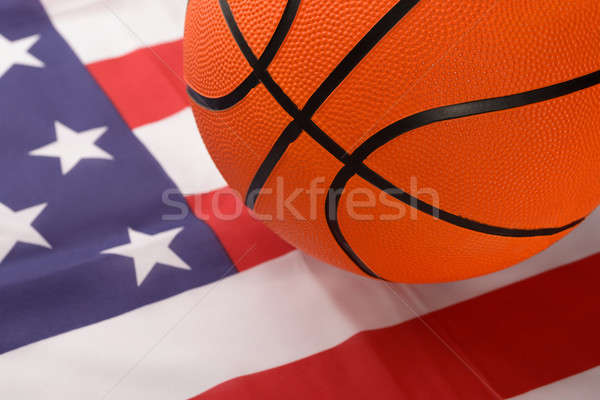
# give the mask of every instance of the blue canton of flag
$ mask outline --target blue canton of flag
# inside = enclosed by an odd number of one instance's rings
[[[0,353],[70,330],[115,316],[149,303],[213,281],[232,273],[231,261],[209,227],[191,214],[179,221],[166,221],[161,217],[172,212],[162,201],[163,192],[175,186],[156,161],[136,138],[92,77],[52,26],[40,4],[32,0],[9,0],[0,5],[0,330]]]

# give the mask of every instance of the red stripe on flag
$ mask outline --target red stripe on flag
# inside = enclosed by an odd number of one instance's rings
[[[514,284],[471,300],[426,316],[426,321],[449,343],[484,374],[492,386],[505,397],[510,397],[584,371],[600,364],[600,253],[585,259]]]
[[[600,365],[600,254],[531,278],[424,316],[424,320],[458,354],[503,397],[511,397]],[[363,332],[334,348],[287,365],[228,381],[197,397],[201,399],[230,399],[245,398],[278,399],[334,398],[355,399],[374,398],[381,399],[416,398],[431,399],[497,398],[478,381],[473,373],[417,319],[390,328]]]
[[[217,236],[233,262],[235,262],[238,270],[244,270],[292,251],[294,248],[271,231],[261,222],[252,217],[247,209],[230,188],[224,188],[204,194],[187,197],[188,204],[196,216],[206,222],[210,226]]]
[[[177,112],[188,106],[185,88],[182,78],[183,65],[182,52],[182,40],[172,42],[137,50],[124,56],[93,63],[87,66],[90,72],[107,94],[128,124],[132,129],[164,118]]]
[[[413,320],[399,326],[360,333],[337,347],[288,365],[263,372],[238,378],[218,386],[196,397],[200,399],[236,400],[241,399],[279,400],[334,399],[354,400],[375,399],[379,400],[418,399],[454,400],[475,399],[497,399],[446,347],[433,336],[421,322]]]

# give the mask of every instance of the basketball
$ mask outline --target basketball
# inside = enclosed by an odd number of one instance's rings
[[[296,247],[328,263],[362,275],[397,282],[441,282],[468,278],[507,268],[543,250],[576,229],[600,203],[600,3],[596,0],[376,0],[189,0],[184,39],[184,76],[196,121],[206,147],[223,176],[252,212],[275,232]]]

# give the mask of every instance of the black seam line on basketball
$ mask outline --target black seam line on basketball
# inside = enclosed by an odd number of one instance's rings
[[[565,82],[542,88],[517,94],[442,107],[422,112],[406,118],[388,126],[372,136],[354,151],[346,164],[340,171],[333,181],[337,183],[344,182],[341,186],[332,186],[331,190],[341,190],[352,176],[357,175],[406,204],[430,215],[438,215],[439,219],[457,226],[482,233],[501,236],[516,237],[528,237],[553,235],[569,229],[581,223],[584,217],[560,227],[530,229],[506,228],[482,223],[444,211],[406,193],[366,166],[362,163],[370,154],[400,135],[430,124],[443,121],[516,108],[546,101],[574,93],[600,84],[600,70]]]
[[[354,251],[343,235],[338,220],[337,215],[342,192],[340,191],[330,191],[327,194],[325,202],[325,206],[326,220],[330,231],[336,242],[348,257],[354,262],[356,266],[366,274],[374,278],[386,280],[371,270],[367,265]],[[334,196],[333,209],[331,205],[331,199],[332,195]],[[338,184],[334,178],[332,186],[338,186]],[[345,182],[341,186],[345,186]]]
[[[423,116],[427,111],[394,123],[373,136],[369,145],[367,141],[350,156],[352,160],[341,169],[333,180],[326,198],[325,212],[328,226],[332,235],[340,247],[353,262],[366,274],[376,278],[383,279],[372,271],[367,265],[354,251],[342,233],[337,217],[341,196],[348,181],[356,174],[396,199],[429,215],[436,215],[442,220],[457,226],[483,233],[512,237],[550,236],[574,227],[581,223],[585,218],[580,219],[558,228],[532,229],[533,230],[503,228],[477,222],[439,209],[401,190],[363,164],[364,159],[375,150],[399,135],[409,131],[398,129],[401,122],[411,119],[423,122],[425,118],[414,118],[418,115]],[[600,83],[600,71],[592,73],[563,83],[503,98],[489,99],[494,100],[504,99],[502,101],[479,103],[479,109],[483,109],[482,105],[487,104],[488,110],[482,112],[493,112],[549,100],[591,87]],[[476,111],[478,107],[472,103],[462,103],[464,111],[467,104],[466,109],[471,108],[471,113],[459,114],[460,106],[453,109],[446,108],[447,112],[444,116],[444,107],[437,109],[441,114],[429,123],[483,113]],[[331,192],[336,195],[333,208],[331,210],[330,200]],[[414,122],[414,129],[418,128]]]
[[[337,217],[341,196],[346,185],[349,179],[354,176],[352,172],[344,173],[342,169],[334,179],[326,198],[325,205],[326,218],[329,229],[336,242],[349,258],[366,274],[377,279],[386,280],[386,279],[378,275],[368,267],[366,263],[360,258],[352,248],[343,234]],[[412,197],[398,189],[380,177],[375,178],[370,176],[366,178],[361,175],[362,179],[369,179],[369,182],[373,184],[389,195],[398,199],[403,202],[410,201],[414,199],[417,203],[416,208],[422,211],[427,212],[426,208],[431,206]],[[565,229],[568,229],[577,225],[584,220],[583,219],[568,225]],[[447,213],[438,209],[440,217],[447,217]],[[332,209],[330,201],[332,192],[335,196]],[[380,178],[383,182],[377,182]]]
[[[255,74],[272,96],[279,104],[293,119],[293,124],[304,130],[332,155],[341,161],[348,157],[348,153],[338,144],[332,139],[308,117],[304,114],[273,79],[269,73],[259,65],[258,60],[250,48],[238,27],[232,13],[226,0],[219,0],[222,10],[231,32],[242,52],[253,69]]]
[[[484,233],[512,237],[525,237],[553,235],[560,232],[575,227],[585,219],[578,220],[559,228],[531,230],[501,228],[479,223],[438,209],[412,196],[396,187],[367,167],[363,165],[358,174],[362,178],[374,185],[391,196],[429,215],[438,215],[439,219],[457,226]],[[338,219],[339,203],[344,189],[347,183],[355,174],[351,168],[347,166],[340,170],[334,179],[329,189],[325,204],[325,210],[328,227],[337,243],[349,258],[366,274],[378,279],[387,280],[370,269],[367,265],[354,251],[343,234]],[[331,194],[335,195],[332,209],[330,202]]]
[[[360,163],[376,150],[395,138],[403,134],[434,123],[517,108],[535,104],[565,96],[600,84],[600,70],[570,80],[549,86],[521,93],[440,107],[424,111],[402,119],[384,128],[367,139],[350,155],[351,163]]]
[[[344,58],[321,84],[308,100],[301,111],[309,120],[323,103],[372,49],[420,0],[404,0],[396,3],[369,31]],[[257,171],[247,191],[245,202],[248,207],[253,209],[261,190],[275,167],[286,151],[289,145],[299,137],[303,130],[293,120],[281,134]]]
[[[575,93],[600,84],[600,70],[568,81],[542,88],[517,94],[442,107],[422,112],[406,118],[388,126],[372,136],[354,151],[346,165],[347,171],[352,175],[356,174],[383,190],[389,189],[396,193],[393,197],[430,215],[438,214],[440,219],[460,227],[483,233],[501,236],[520,237],[547,236],[556,234],[580,224],[584,218],[569,223],[563,226],[557,227],[530,229],[506,228],[482,223],[438,209],[403,192],[379,175],[364,165],[363,162],[369,155],[395,138],[403,134],[433,123],[516,108],[531,105]]]
[[[559,227],[530,229],[510,228],[502,227],[478,222],[446,211],[435,207],[403,191],[372,170],[367,167],[362,165],[357,172],[359,176],[391,196],[420,211],[433,216],[437,215],[439,219],[450,224],[470,230],[491,235],[510,237],[527,237],[550,236],[562,232],[580,224],[585,219],[582,218]],[[349,167],[348,172],[343,173],[341,179],[345,179],[349,180],[354,174]],[[349,173],[350,177],[346,178]]]
[[[210,97],[202,95],[189,86],[187,88],[188,95],[201,107],[214,111],[224,110],[233,106],[243,99],[249,92],[259,84],[259,81],[252,71],[244,81],[231,92],[226,95],[219,97]],[[274,33],[262,54],[258,60],[259,64],[262,68],[267,68],[274,58],[290,30],[300,5],[300,0],[288,0],[288,1]]]

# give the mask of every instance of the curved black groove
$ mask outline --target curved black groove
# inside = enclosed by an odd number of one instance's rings
[[[252,72],[238,87],[228,94],[224,96],[214,98],[201,95],[189,86],[187,88],[188,95],[199,105],[205,108],[216,111],[229,108],[241,101],[251,90],[259,84],[259,80]],[[291,27],[300,4],[300,0],[288,0],[282,16],[274,33],[258,61],[261,68],[266,69],[273,59],[281,46]]]
[[[519,237],[547,236],[556,234],[573,227],[582,222],[583,218],[569,223],[564,226],[532,229],[524,229],[500,227],[482,223],[441,210],[406,193],[366,166],[362,163],[369,155],[395,138],[403,134],[433,123],[487,113],[495,112],[529,105],[558,98],[600,84],[600,70],[587,75],[547,87],[512,95],[487,99],[441,107],[415,114],[392,124],[373,135],[364,142],[351,154],[347,163],[340,171],[334,180],[336,184],[342,186],[332,186],[331,190],[341,190],[352,176],[357,175],[384,191],[393,193],[392,196],[408,205],[451,224],[467,229],[487,234],[500,236]]]
[[[600,84],[600,70],[568,81],[546,87],[507,96],[486,99],[440,107],[418,113],[393,123],[370,137],[364,142],[352,153],[351,158],[353,163],[361,162],[377,149],[400,135],[427,125],[438,122],[521,107],[550,100],[577,92],[591,87]]]
[[[435,207],[403,191],[375,172],[362,163],[356,170],[354,166],[348,165],[341,169],[334,180],[337,186],[332,185],[331,190],[336,191],[343,191],[346,184],[355,174],[359,176],[396,199],[422,212],[440,219],[453,225],[477,232],[498,236],[513,237],[528,237],[551,236],[569,229],[581,223],[585,219],[582,218],[559,227],[529,229],[511,228],[502,227],[478,222],[443,210]]]
[[[186,87],[186,90],[191,99],[197,104],[204,108],[214,111],[220,111],[231,107],[240,101],[255,87],[259,84],[259,81],[254,74],[251,73],[238,87],[228,94],[224,96],[215,98],[207,97],[200,94],[189,86]]]
[[[366,274],[374,278],[385,280],[370,269],[364,261],[356,254],[343,235],[338,221],[337,217],[342,190],[332,190],[333,187],[344,187],[346,183],[336,182],[337,177],[335,178],[327,194],[325,203],[326,217],[329,229],[335,240],[348,257]],[[342,177],[338,179],[344,179]]]
[[[245,200],[246,207],[253,209],[263,187],[271,172],[275,167],[291,143],[292,143],[298,138],[302,131],[302,130],[293,120],[278,138],[271,149],[269,154],[262,163],[255,174],[247,192]]]
[[[550,236],[572,228],[581,223],[585,218],[580,219],[558,228],[524,229],[515,229],[498,227],[481,223],[444,211],[408,194],[395,186],[376,173],[362,164],[357,173],[352,167],[343,167],[334,179],[329,189],[325,205],[327,224],[332,235],[340,247],[348,256],[363,272],[372,277],[385,280],[370,269],[367,265],[354,251],[343,234],[337,218],[341,196],[348,181],[356,174],[396,199],[425,213],[434,216],[444,221],[463,228],[484,233],[501,236],[518,237]],[[330,199],[333,194],[335,200],[330,204]]]
[[[418,0],[404,0],[396,3],[369,31],[344,58],[321,84],[309,99],[300,112],[309,120],[331,94],[361,61],[390,30],[420,1]],[[248,207],[253,209],[259,193],[271,173],[291,143],[296,140],[302,131],[298,124],[291,122],[278,139],[275,146],[271,150],[257,171],[248,189],[245,202]]]

